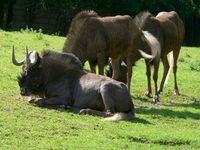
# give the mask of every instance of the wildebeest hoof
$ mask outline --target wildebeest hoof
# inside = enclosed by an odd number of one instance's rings
[[[107,111],[106,113],[106,117],[110,117],[113,116],[113,112],[112,114],[111,111]]]
[[[36,98],[32,95],[28,97],[28,102],[30,103],[34,103],[36,99],[34,99]]]
[[[88,114],[88,109],[81,109],[79,113],[79,115],[84,115]]]
[[[30,103],[35,103],[36,101],[36,99],[31,99],[27,101]]]
[[[147,91],[146,91],[144,95],[148,97],[151,97],[151,92]]]
[[[154,103],[160,102],[159,98],[156,96],[154,96],[152,100],[153,104]]]
[[[174,95],[179,96],[180,94],[178,90],[176,88],[174,91]]]
[[[34,102],[35,104],[41,107],[45,106],[44,105],[44,104],[43,100],[38,100]]]
[[[159,95],[162,91],[162,89],[159,89],[157,91]]]

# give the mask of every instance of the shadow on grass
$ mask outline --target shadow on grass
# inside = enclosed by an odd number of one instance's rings
[[[150,122],[144,119],[138,118],[137,117],[132,121],[129,122],[135,123],[148,124],[152,124]]]
[[[199,103],[193,102],[195,103],[185,104],[176,104],[176,106],[185,107],[190,107],[196,109],[200,109],[200,103]]]
[[[154,115],[159,115],[165,117],[176,118],[180,118],[184,119],[189,118],[197,120],[200,120],[200,113],[194,113],[187,111],[176,111],[164,108],[160,109],[152,108],[137,108],[137,113],[139,114]]]
[[[141,137],[137,137],[131,136],[127,138],[129,139],[128,140],[132,142],[145,143],[149,143],[161,145],[174,146],[182,146],[186,145],[184,146],[188,145],[187,146],[191,145],[191,141],[187,140],[173,139],[175,140],[163,139],[154,140]]]
[[[75,115],[79,115],[79,112],[80,110],[76,108],[71,107],[67,107],[67,108],[64,106],[55,105],[53,106],[46,106],[48,105],[41,107],[35,104],[30,104],[35,107],[40,107],[42,109],[47,109],[45,108],[49,109],[53,109],[58,111],[65,112],[74,113]],[[136,117],[136,118],[133,119],[135,120],[122,120],[125,121],[135,123],[147,124],[151,124],[150,122],[144,119]],[[102,118],[104,117],[96,116]],[[93,114],[92,116],[94,116]]]
[[[139,100],[143,102],[152,103],[151,99],[153,98],[149,98],[144,96],[143,97],[139,96],[133,96],[131,95],[132,100]]]
[[[177,103],[163,104],[163,106],[172,106],[175,107],[173,106],[178,107],[186,107],[187,108],[188,107],[196,109],[199,109],[200,111],[200,103],[196,102],[191,103],[185,104],[186,103],[183,104]]]
[[[182,107],[188,107],[196,109],[200,109],[200,96],[199,98],[193,97],[183,94],[182,93],[179,97],[179,99],[185,99],[185,102],[181,104],[182,103],[178,103],[178,101],[172,102],[171,102],[168,104],[163,104],[163,106],[171,106],[175,107],[173,106]]]
[[[164,108],[158,109],[156,108],[140,107],[138,108],[137,109],[137,114],[149,114],[157,116],[159,115],[161,116],[175,118],[182,118],[184,119],[189,118],[197,120],[200,120],[200,113],[195,113],[188,111],[175,111],[170,109]],[[183,107],[190,107],[196,109],[200,109],[200,98],[191,97],[184,94],[180,94],[182,95],[179,97],[183,97],[183,98],[188,100],[190,102],[182,104],[181,103],[171,102],[167,104],[160,104],[163,106]],[[132,96],[133,99],[136,99],[142,101],[146,103],[150,103],[152,104],[151,98],[136,96]]]

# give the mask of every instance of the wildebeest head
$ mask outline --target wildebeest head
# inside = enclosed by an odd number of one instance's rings
[[[12,53],[12,58],[13,64],[17,66],[21,66],[22,65],[23,70],[21,74],[21,75],[18,76],[18,83],[20,87],[20,94],[24,96],[28,96],[34,94],[39,94],[40,91],[41,93],[42,76],[41,78],[42,71],[41,62],[41,58],[40,58],[38,53],[34,51],[32,52],[28,52],[28,50],[26,47],[26,55],[25,59],[21,61],[17,61],[15,57],[14,47],[13,46]]]
[[[22,72],[21,75],[18,76],[18,83],[20,87],[20,93],[22,96],[26,96],[40,94],[42,90],[43,92],[42,83],[42,79],[40,75],[41,75],[41,73],[40,69],[36,69],[38,70],[31,70],[31,72],[29,73]]]
[[[18,82],[21,90],[21,95],[27,96],[30,95],[35,95],[44,96],[45,94],[44,89],[46,89],[47,88],[49,84],[53,83],[54,84],[59,82],[64,79],[68,79],[71,82],[75,78],[77,78],[83,74],[85,74],[82,63],[80,61],[75,55],[68,53],[62,53],[56,52],[49,50],[44,50],[39,56],[39,53],[32,51],[34,52],[28,52],[28,50],[26,50],[26,56],[24,60],[19,62],[15,59],[14,48],[13,49],[13,55],[12,53],[13,58],[12,59],[14,64],[18,66],[22,65],[23,70],[21,74],[18,78]]]

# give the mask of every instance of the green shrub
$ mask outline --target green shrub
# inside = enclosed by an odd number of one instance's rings
[[[185,58],[183,57],[181,57],[177,60],[180,62],[186,62]]]
[[[192,62],[190,65],[190,69],[193,71],[200,71],[200,62]]]

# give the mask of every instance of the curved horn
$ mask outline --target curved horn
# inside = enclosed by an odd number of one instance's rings
[[[23,64],[24,62],[24,60],[23,60],[19,62],[16,60],[15,56],[14,45],[12,48],[12,61],[14,65],[19,66]]]

